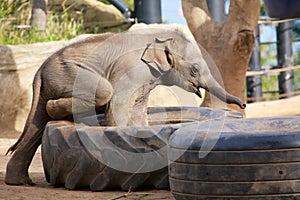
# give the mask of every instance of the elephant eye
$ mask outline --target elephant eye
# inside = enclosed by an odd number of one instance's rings
[[[166,46],[164,51],[167,59],[168,64],[172,66],[173,66],[173,59],[169,49],[168,50],[168,46],[167,48]]]
[[[199,72],[199,69],[194,65],[191,66],[190,74],[191,76],[196,77]]]

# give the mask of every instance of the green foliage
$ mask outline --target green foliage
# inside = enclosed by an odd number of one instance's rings
[[[133,11],[134,7],[134,0],[123,0],[125,4],[126,3]]]
[[[267,15],[267,9],[265,3],[261,3],[261,15],[263,16]]]
[[[28,28],[30,21],[31,4],[31,0],[0,0],[0,45],[5,45],[9,44],[13,45],[20,44],[26,44],[38,42],[42,42],[59,40],[72,38],[84,32],[82,15],[79,10],[78,17],[75,18],[68,15],[67,11],[69,7],[65,8],[63,12],[59,16],[50,10],[48,10],[47,15],[47,25],[46,32],[37,31],[33,28]],[[133,10],[134,4],[134,0],[122,0]],[[102,2],[109,4],[109,0],[98,0]],[[21,26],[19,25],[28,25],[26,26]]]
[[[300,69],[296,69],[295,71],[294,69],[294,76],[295,90],[300,90]]]
[[[1,1],[0,2],[0,8],[1,10],[0,15],[0,19],[6,18],[12,16],[16,16],[16,14],[20,14],[20,12],[23,8],[28,6],[29,2],[28,1],[14,0],[16,1],[3,0]]]
[[[47,17],[47,31],[38,31],[33,28],[24,27],[20,27],[20,25],[29,25],[29,20],[31,8],[31,2],[28,0],[15,0],[13,1],[0,1],[0,11],[1,15],[0,22],[0,45],[5,45],[10,44],[14,45],[19,44],[28,44],[37,42],[56,41],[54,40],[70,39],[84,32],[83,25],[83,21],[82,17],[78,17],[77,19],[70,17],[66,11],[70,8],[66,8],[61,14],[62,15],[58,15],[48,10]],[[80,13],[77,15],[82,16]]]
[[[279,90],[278,83],[278,76],[262,76],[262,89],[264,98],[268,99],[269,100],[276,100],[277,91]]]
[[[0,44],[2,44],[11,43],[8,41],[15,41],[19,36],[20,35],[15,35],[13,34],[14,30],[17,25],[26,24],[28,24],[29,19],[28,16],[28,12],[30,7],[30,3],[29,1],[19,0],[12,1],[4,0],[5,1],[0,1]]]
[[[295,38],[299,38],[300,36],[300,20],[296,20],[294,21],[293,22],[293,35]]]

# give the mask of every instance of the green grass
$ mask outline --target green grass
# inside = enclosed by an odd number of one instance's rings
[[[29,25],[31,5],[29,0],[15,0],[10,3],[7,1],[0,1],[0,45],[8,45],[27,44],[39,42],[53,41],[58,40],[69,39],[73,38],[78,35],[84,33],[83,24],[83,19],[79,17],[76,19],[70,17],[66,11],[68,8],[65,9],[60,15],[56,15],[52,12],[48,10],[47,17],[47,27],[46,31],[38,31],[33,28],[19,28],[18,25]],[[79,12],[78,17],[81,16]]]
[[[47,16],[47,27],[45,32],[38,31],[33,28],[19,28],[16,26],[23,25],[30,25],[31,0],[0,0],[0,45],[8,45],[27,44],[39,42],[55,41],[57,40],[70,39],[76,37],[77,35],[85,33],[83,26],[83,22],[82,15],[79,10],[78,17],[75,19],[68,15],[67,11],[70,7],[66,8],[60,15],[55,14],[48,9]],[[131,9],[133,9],[133,0],[124,0],[125,3],[130,6]],[[107,3],[109,2],[106,0],[98,0],[102,2]]]

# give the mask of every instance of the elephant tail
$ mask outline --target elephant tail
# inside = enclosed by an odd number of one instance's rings
[[[41,73],[42,69],[40,68],[37,72],[34,78],[33,84],[32,89],[33,87],[33,95],[31,108],[26,121],[22,134],[16,142],[16,143],[11,146],[7,151],[5,155],[6,155],[10,152],[12,153],[18,148],[20,144],[23,140],[33,122],[35,117],[37,108],[40,101],[40,95],[42,82]]]

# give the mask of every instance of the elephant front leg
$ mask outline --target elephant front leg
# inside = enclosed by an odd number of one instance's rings
[[[150,93],[159,83],[158,81],[151,81],[147,83],[144,84],[136,90],[130,98],[129,103],[129,108],[128,112],[130,113],[130,118],[129,125],[136,126],[146,126],[148,125],[147,112],[147,106]]]
[[[147,114],[147,107],[148,99],[150,92],[157,84],[145,84],[138,87],[128,88],[124,91],[120,91],[120,92],[116,89],[113,97],[110,103],[108,111],[106,113],[106,120],[109,126],[117,126],[121,127],[128,126],[144,126],[148,125]]]
[[[147,106],[149,94],[143,94],[137,96],[139,97],[131,99],[131,106],[129,110],[130,116],[129,125],[134,126],[146,126],[148,125],[147,114]]]
[[[119,104],[119,105],[112,103],[109,105],[109,109],[107,110],[105,114],[106,118],[106,122],[108,126],[116,126],[120,127],[133,126],[146,126],[148,125],[147,116],[147,101],[142,101],[144,102],[136,102],[136,104],[130,106],[129,107],[128,102],[123,102],[123,104]]]

